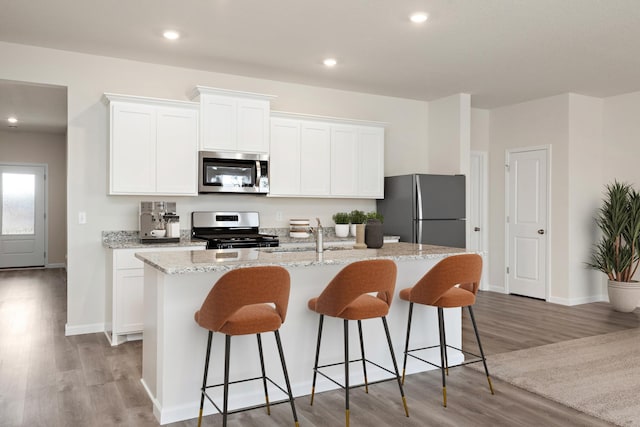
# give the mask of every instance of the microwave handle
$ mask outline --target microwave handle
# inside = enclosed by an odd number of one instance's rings
[[[261,178],[261,167],[259,159],[258,161],[257,159],[255,163],[256,165],[256,179],[254,183],[254,187],[257,188],[259,187]]]

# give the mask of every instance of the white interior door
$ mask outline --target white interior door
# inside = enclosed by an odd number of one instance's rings
[[[525,151],[513,151],[508,154],[508,211],[507,215],[508,243],[507,286],[510,293],[543,299],[547,298],[547,254],[548,232],[547,228],[548,216],[548,150],[544,148]]]
[[[484,253],[483,260],[484,265],[481,282],[481,289],[487,289],[488,265],[489,265],[488,258],[487,209],[488,197],[486,189],[488,165],[488,157],[487,152],[471,151],[470,162],[469,197],[470,197],[469,210],[469,223],[470,231],[467,248],[470,251],[480,252]]]
[[[45,166],[21,165],[0,165],[0,268],[15,267],[44,266],[46,258],[45,249]]]

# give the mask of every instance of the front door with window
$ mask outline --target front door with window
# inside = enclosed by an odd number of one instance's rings
[[[16,165],[0,164],[0,268],[19,267],[44,266],[46,261],[45,246],[45,165]]]

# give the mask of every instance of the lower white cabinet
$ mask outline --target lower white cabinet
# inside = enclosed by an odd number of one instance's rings
[[[311,116],[293,113],[273,112],[271,120],[270,160],[270,196],[313,197],[384,198],[384,124],[379,123]]]
[[[106,303],[105,312],[106,317],[105,332],[112,346],[119,345],[127,340],[142,339],[144,310],[143,302],[144,276],[144,263],[135,257],[135,254],[141,252],[204,250],[205,246],[196,246],[178,247],[167,247],[140,248],[130,249],[108,249],[107,254],[107,274],[105,299]]]

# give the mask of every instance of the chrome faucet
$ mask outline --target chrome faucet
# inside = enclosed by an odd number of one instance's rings
[[[322,226],[319,218],[316,218],[318,224],[314,231],[312,228],[312,230],[316,239],[316,252],[318,253],[322,253],[323,251],[323,228]]]

